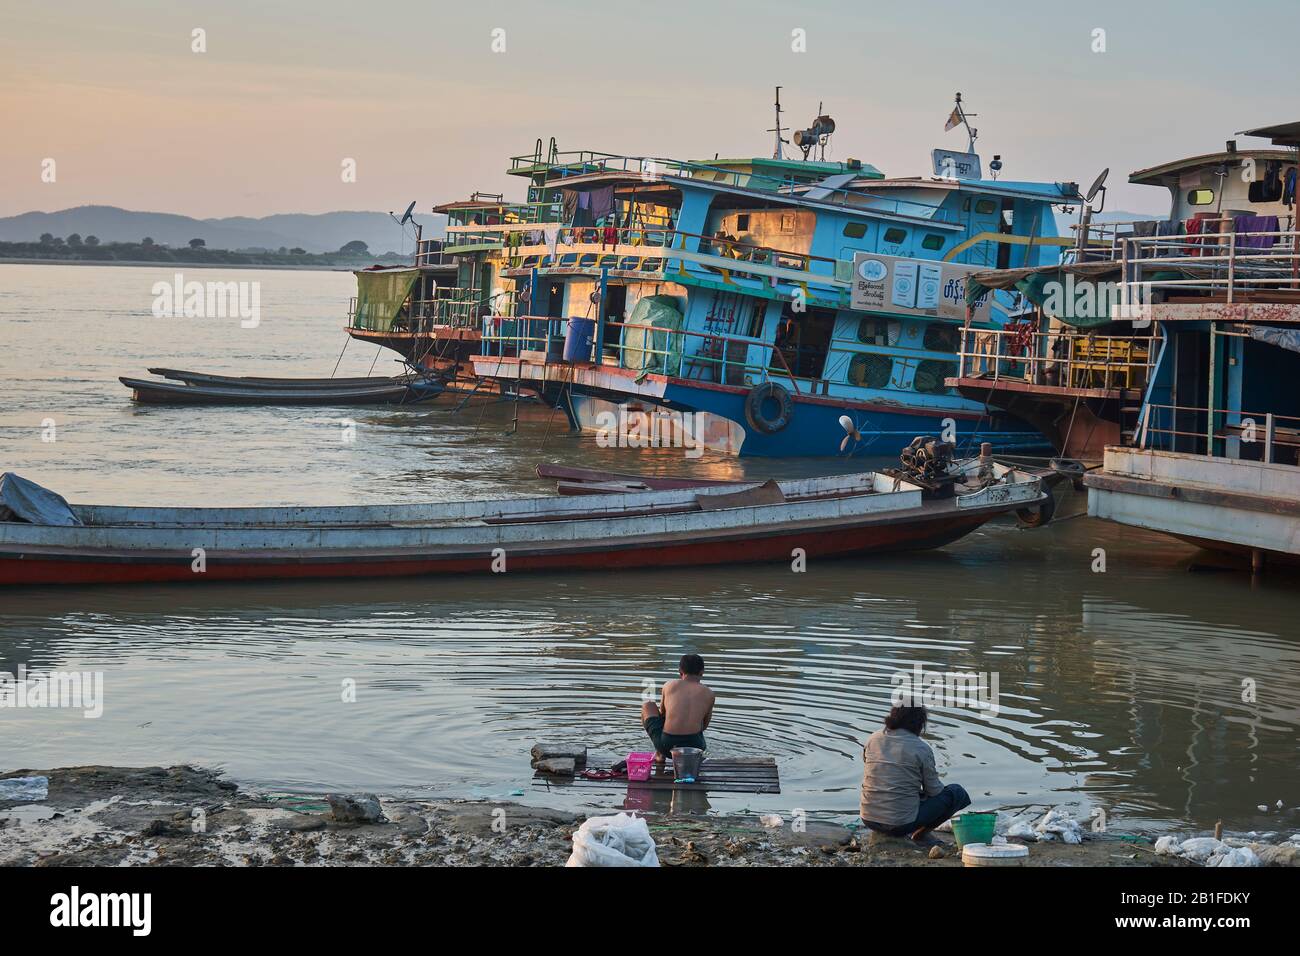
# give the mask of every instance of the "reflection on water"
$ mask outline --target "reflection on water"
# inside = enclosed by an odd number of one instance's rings
[[[1160,538],[1078,518],[1029,533],[1002,521],[938,553],[811,565],[803,575],[779,567],[453,580],[24,591],[0,594],[0,669],[30,666],[104,670],[106,709],[99,721],[60,711],[1,711],[0,768],[183,761],[224,767],[237,779],[274,787],[500,795],[523,788],[534,801],[616,804],[620,791],[545,791],[532,786],[527,750],[537,739],[573,738],[611,757],[646,745],[636,723],[644,679],[665,680],[682,652],[701,652],[720,699],[709,742],[716,754],[777,757],[783,794],[711,797],[712,806],[850,815],[856,807],[860,741],[879,725],[899,668],[996,672],[1000,691],[998,712],[941,709],[930,727],[944,777],[964,783],[979,807],[1057,803],[1104,806],[1112,822],[1180,820],[1258,829],[1299,829],[1294,810],[1257,812],[1257,804],[1300,806],[1296,748],[1300,677],[1291,583],[1273,580],[1254,591],[1242,576],[1187,573],[1188,548]],[[338,410],[358,422],[356,445],[338,443],[333,410],[132,410],[114,376],[159,363],[251,371],[274,369],[277,353],[305,375],[329,370],[341,345],[335,318],[351,277],[266,273],[262,330],[197,326],[159,331],[129,303],[151,270],[3,267],[0,444],[4,465],[84,500],[215,504],[419,500],[544,491],[531,469],[541,460],[682,473],[698,467],[675,452],[655,456],[600,449],[542,409],[522,410],[518,434],[508,434],[515,409]],[[64,302],[108,301],[109,311],[74,310],[80,350],[35,318],[48,312],[56,280]],[[843,471],[843,462],[744,462],[749,475]],[[39,442],[39,422],[48,415],[71,423],[53,445]],[[364,374],[374,354],[346,355],[339,374]],[[711,474],[740,475],[742,464],[709,458]],[[1095,547],[1107,549],[1107,573],[1090,572]],[[1074,495],[1057,509],[1068,516],[1083,506]],[[356,702],[343,703],[344,681],[355,681]]]

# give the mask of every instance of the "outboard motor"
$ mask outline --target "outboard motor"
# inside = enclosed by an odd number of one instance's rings
[[[918,436],[899,454],[903,471],[911,475],[928,480],[935,480],[946,476],[953,462],[954,444],[940,441],[931,436]]]
[[[944,498],[953,496],[957,476],[953,467],[955,446],[951,443],[941,441],[931,436],[917,436],[900,454],[900,469],[887,469],[885,473],[922,487],[924,498]]]

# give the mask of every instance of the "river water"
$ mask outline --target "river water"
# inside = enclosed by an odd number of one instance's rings
[[[929,731],[944,779],[965,784],[978,808],[1066,805],[1082,816],[1103,810],[1112,827],[1209,826],[1221,818],[1229,829],[1300,831],[1300,642],[1294,580],[1188,570],[1196,551],[1168,539],[1073,516],[1086,506],[1082,496],[1065,492],[1052,526],[1027,532],[1006,519],[938,552],[816,564],[799,574],[784,566],[457,579],[0,591],[0,671],[59,669],[103,672],[103,716],[89,720],[76,711],[0,709],[0,768],[185,762],[222,768],[241,783],[296,792],[363,788],[391,794],[505,797],[577,807],[620,805],[623,791],[541,787],[532,782],[527,750],[538,739],[578,739],[601,755],[645,748],[636,720],[645,681],[670,678],[681,653],[701,652],[720,700],[708,737],[714,754],[777,757],[783,793],[710,798],[713,810],[802,810],[845,821],[855,814],[860,745],[888,709],[892,675],[909,668],[996,676],[997,709],[938,708]],[[135,408],[117,378],[157,365],[259,375],[394,373],[389,357],[346,340],[341,327],[354,280],[347,273],[189,270],[186,280],[260,282],[260,321],[153,317],[154,282],[172,282],[174,269],[0,265],[0,466],[45,484],[77,502],[191,505],[327,504],[441,500],[551,492],[532,472],[539,461],[718,477],[829,474],[849,469],[837,459],[779,462],[599,448],[592,438],[567,434],[562,415],[507,404],[453,411],[449,402],[411,409]]]

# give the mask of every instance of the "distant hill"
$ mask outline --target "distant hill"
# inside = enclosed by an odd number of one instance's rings
[[[159,244],[175,247],[187,245],[191,239],[202,238],[210,249],[258,249],[301,248],[311,253],[335,252],[348,242],[361,239],[374,254],[402,251],[402,231],[385,212],[333,212],[321,214],[278,214],[260,218],[234,217],[203,220],[176,214],[141,212],[110,206],[89,205],[52,212],[31,212],[0,219],[0,242],[35,242],[43,232],[64,238],[70,234],[93,235],[103,242],[138,242],[147,236]],[[424,225],[426,238],[442,233],[443,216],[417,214],[416,218]],[[412,239],[405,239],[405,253],[412,253]]]

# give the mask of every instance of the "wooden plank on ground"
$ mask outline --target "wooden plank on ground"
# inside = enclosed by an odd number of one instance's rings
[[[624,775],[607,779],[590,779],[577,772],[571,777],[536,773],[533,784],[541,786],[591,786],[599,788],[634,788],[650,790],[681,790],[711,792],[754,793],[780,793],[779,773],[774,757],[759,758],[705,758],[695,783],[678,783],[674,780],[671,761],[653,770],[648,781],[629,781]],[[616,759],[588,758],[588,768],[599,768],[612,765]]]

